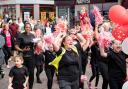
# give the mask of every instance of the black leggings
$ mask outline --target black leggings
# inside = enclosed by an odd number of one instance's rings
[[[6,47],[5,49],[4,47],[4,51],[3,49],[5,56],[5,61],[6,65],[8,65],[8,61],[12,54],[11,53],[12,50],[11,47]]]
[[[36,65],[37,72],[36,73],[37,80],[39,80],[41,78],[39,77],[41,73],[43,70],[43,64],[41,65]]]
[[[99,66],[100,72],[102,76],[103,80],[102,89],[107,89],[108,87],[108,64],[103,62],[99,62]]]
[[[55,72],[55,68],[50,66],[49,68],[49,66],[45,66],[45,72],[48,80],[47,85],[48,89],[52,89],[53,79],[54,74]]]
[[[34,59],[30,58],[25,58],[24,56],[24,65],[28,68],[29,76],[29,89],[32,89],[33,88],[34,76],[34,71],[35,63]]]
[[[90,83],[96,76],[96,80],[95,87],[99,86],[98,85],[99,79],[99,70],[98,65],[91,65],[92,71],[92,75],[89,81]]]
[[[62,89],[79,89],[79,78],[78,80],[70,82],[63,80],[59,80],[59,88]]]

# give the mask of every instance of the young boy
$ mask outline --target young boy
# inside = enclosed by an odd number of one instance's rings
[[[9,84],[8,89],[26,89],[27,87],[28,79],[28,77],[29,79],[28,74],[29,76],[27,68],[21,64],[23,64],[23,58],[21,56],[17,56],[15,57],[14,58],[15,66],[12,67],[9,74]]]

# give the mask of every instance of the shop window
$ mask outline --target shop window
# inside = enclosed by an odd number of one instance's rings
[[[105,0],[105,2],[118,2],[118,0]]]

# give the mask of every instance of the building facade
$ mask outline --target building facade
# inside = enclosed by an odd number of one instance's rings
[[[38,19],[44,20],[48,18],[54,19],[55,15],[55,11],[54,0],[0,0],[0,16],[2,16],[7,15],[13,17],[11,18],[15,18],[22,17],[24,20],[31,17],[37,20]]]
[[[81,6],[86,6],[86,7],[89,11],[93,8],[93,4],[94,4],[99,7],[103,14],[106,14],[111,6],[117,4],[121,4],[127,7],[128,5],[124,5],[126,4],[128,0],[0,0],[0,17],[2,17],[6,15],[10,16],[14,18],[22,17],[24,20],[30,17],[31,17],[37,20],[38,19],[45,20],[49,18],[52,20],[56,19],[54,18],[62,17],[67,19],[69,21],[67,22],[72,22],[76,16],[79,16],[79,13],[81,9]]]
[[[87,11],[91,11],[93,8],[94,3],[97,7],[98,5],[98,7],[101,11],[103,15],[107,14],[109,10],[110,7],[114,5],[119,4],[119,1],[121,0],[76,0],[75,11],[75,16],[78,16],[81,9],[81,6],[87,6],[85,7],[89,10]]]
[[[57,18],[60,17],[63,19],[65,19],[69,22],[67,23],[71,23],[68,25],[73,25],[74,19],[75,8],[76,0],[55,0],[56,12],[56,16]]]

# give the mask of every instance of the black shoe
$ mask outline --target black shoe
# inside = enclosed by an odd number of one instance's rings
[[[38,78],[37,83],[41,83],[40,84],[43,82],[39,79]]]
[[[5,74],[2,70],[1,74],[1,78],[4,78]]]

